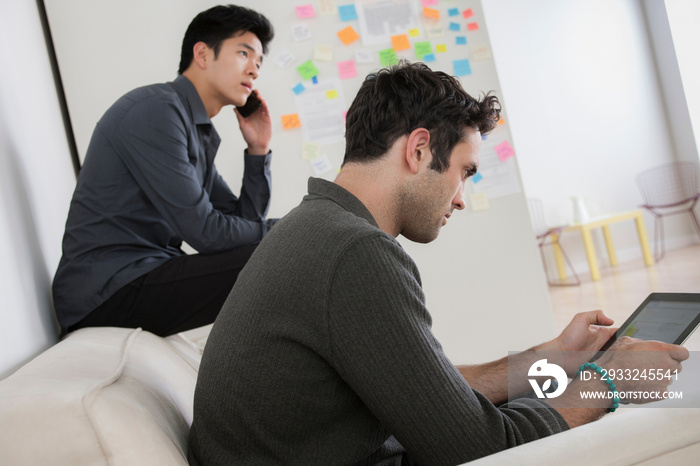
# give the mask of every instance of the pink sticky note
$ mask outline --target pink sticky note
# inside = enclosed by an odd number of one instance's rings
[[[479,29],[479,26],[477,22],[467,23],[467,30],[470,31],[474,31]]]
[[[467,8],[469,9],[463,10],[462,15],[463,13],[464,18],[469,18],[473,16],[474,14],[472,8]]]
[[[499,144],[494,147],[495,150],[500,160],[504,162],[515,155],[515,153],[512,147],[507,140]]]
[[[421,0],[422,4],[422,6],[427,7],[438,5],[438,0]]]
[[[343,121],[345,122],[346,120],[346,118],[348,110],[346,110],[342,112]]]
[[[358,76],[357,73],[355,62],[353,59],[345,61],[341,61],[337,63],[339,75],[341,79],[346,79]]]
[[[296,9],[296,13],[299,19],[300,18],[312,18],[316,16],[316,14],[314,8],[312,4],[306,4],[308,5],[297,6]]]

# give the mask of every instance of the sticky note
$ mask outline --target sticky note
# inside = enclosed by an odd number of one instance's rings
[[[456,44],[459,45],[465,45],[467,44],[467,40],[465,36],[456,36]]]
[[[346,110],[342,112],[343,121],[345,122],[346,120],[346,118],[348,110]]]
[[[438,4],[438,0],[421,0],[422,6],[426,7],[435,6]]]
[[[326,91],[326,98],[329,99],[333,99],[338,98],[339,95],[337,90],[335,89],[330,90]]]
[[[376,61],[374,53],[369,49],[356,49],[355,52],[355,59],[357,63],[373,63]]]
[[[310,161],[310,164],[312,167],[316,176],[318,176],[332,170],[333,168],[331,163],[327,156],[328,155],[322,155]]]
[[[292,31],[293,37],[295,41],[300,41],[307,40],[311,38],[311,33],[308,25],[304,23],[300,23],[292,26]]]
[[[468,18],[472,17],[474,15],[472,7],[462,11],[463,16],[465,19]]]
[[[408,31],[410,37],[416,37],[420,36],[420,30],[417,28],[413,28]]]
[[[432,53],[428,54],[425,54],[423,57],[423,61],[426,62],[432,62],[436,61],[436,56]]]
[[[453,31],[460,31],[460,24],[452,22],[451,22],[449,26],[449,29]]]
[[[314,84],[318,84],[318,77],[316,76],[315,75],[312,79],[312,83]]]
[[[344,44],[344,45],[348,45],[353,42],[359,39],[359,36],[352,26],[347,26],[347,27],[337,32],[337,34],[340,39]]]
[[[286,130],[301,127],[301,122],[300,122],[298,114],[294,114],[282,115],[281,119],[283,127]]]
[[[321,155],[321,146],[319,143],[311,142],[304,142],[302,149],[302,159],[307,160],[311,160],[316,158]]]
[[[296,10],[297,17],[303,19],[308,18],[312,18],[316,16],[315,10],[312,4],[308,4],[306,5],[298,6],[295,8]]]
[[[440,19],[440,14],[439,10],[433,8],[425,7],[423,9],[423,14],[426,18],[435,19]]]
[[[435,48],[436,52],[441,53],[443,53],[447,51],[447,49],[446,44],[437,44]]]
[[[476,173],[472,178],[473,183],[476,184],[483,179],[483,175],[482,177],[481,173]]]
[[[515,153],[512,147],[509,142],[506,140],[501,143],[495,146],[494,149],[500,160],[504,162],[515,155]]]
[[[391,37],[392,46],[394,51],[398,51],[405,50],[410,48],[410,42],[408,36],[405,34],[401,34],[399,35],[395,35]]]
[[[459,15],[459,9],[457,8],[450,8],[448,11],[448,15],[451,16],[455,16]]]
[[[277,65],[282,68],[285,68],[295,60],[295,56],[291,54],[288,50],[284,49],[275,56],[274,60]]]
[[[471,67],[468,59],[462,59],[458,60],[453,60],[454,71],[455,76],[463,76],[472,74]]]
[[[336,13],[335,3],[334,0],[318,0],[319,12],[320,15],[331,15]]]
[[[398,63],[398,58],[393,48],[383,50],[379,51],[380,62],[382,67],[387,67]]]
[[[444,25],[439,21],[434,22],[425,23],[425,27],[426,31],[428,37],[432,38],[437,37],[441,37],[445,35]]]
[[[424,57],[424,56],[428,54],[432,54],[432,47],[430,42],[428,41],[424,41],[426,42],[419,42],[415,43],[415,49],[416,57],[420,59]]]
[[[477,22],[467,23],[467,30],[470,31],[474,31],[479,30],[479,26]]]
[[[471,46],[471,50],[472,54],[474,60],[484,60],[492,58],[492,56],[488,45],[484,44],[475,45]]]
[[[471,210],[475,212],[489,210],[490,208],[489,202],[486,193],[482,192],[483,193],[474,193],[469,196]]]
[[[293,92],[297,95],[298,95],[305,91],[305,88],[302,83],[298,83],[297,85],[292,88]]]
[[[324,45],[320,44],[316,44],[314,51],[313,59],[319,61],[333,61],[333,50],[332,46]]]
[[[358,18],[355,6],[354,4],[348,4],[346,5],[342,5],[338,7],[338,10],[341,21],[357,20]]]
[[[341,79],[346,79],[358,76],[357,75],[356,65],[354,60],[349,60],[345,61],[341,61],[337,63],[339,75]]]
[[[311,60],[309,60],[297,67],[297,70],[303,79],[310,79],[318,75],[319,71]]]
[[[503,125],[505,124],[505,120],[502,114],[501,114],[499,119],[497,123],[497,126]]]

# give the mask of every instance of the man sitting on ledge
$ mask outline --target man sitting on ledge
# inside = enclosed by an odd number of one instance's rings
[[[195,394],[189,456],[190,464],[309,464],[455,465],[597,419],[610,407],[610,402],[582,402],[577,388],[547,402],[528,398],[508,401],[508,366],[530,367],[536,360],[525,354],[478,366],[454,367],[433,335],[417,267],[395,239],[400,234],[415,242],[432,242],[454,212],[465,208],[464,182],[477,171],[481,136],[495,128],[501,110],[497,98],[488,94],[478,101],[467,94],[456,79],[419,63],[403,63],[367,76],[347,114],[345,160],[335,183],[311,178],[307,197],[266,236],[241,273],[213,327],[202,358]],[[611,320],[599,311],[579,314],[558,338],[537,347],[538,351],[595,351],[612,335]],[[652,362],[656,367],[678,369],[688,351],[675,345],[622,338],[616,349],[658,350]],[[620,368],[622,351],[612,351],[599,360],[601,367]],[[593,380],[570,384],[603,394],[608,391],[605,381]],[[585,359],[561,361],[568,374],[573,375]],[[525,376],[520,391],[530,389]],[[656,386],[665,390],[668,380]]]

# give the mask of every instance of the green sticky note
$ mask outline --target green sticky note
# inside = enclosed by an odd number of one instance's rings
[[[308,61],[304,63],[297,67],[297,70],[303,79],[306,80],[311,79],[319,74],[319,71],[310,59]]]
[[[433,53],[431,44],[428,40],[424,42],[415,42],[415,51],[417,59],[422,59],[425,55],[429,55]]]
[[[394,49],[392,48],[379,51],[380,62],[382,67],[387,67],[398,63],[398,58]]]

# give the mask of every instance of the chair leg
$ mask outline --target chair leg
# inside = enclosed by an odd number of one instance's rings
[[[547,262],[544,252],[544,247],[546,244],[541,243],[539,247],[542,260],[547,281],[550,286],[576,286],[580,285],[580,280],[574,268],[564,250],[560,246],[560,251],[562,255],[572,274],[573,280],[572,282],[566,282],[562,281],[556,282],[551,280],[550,276],[548,271]],[[550,244],[550,245],[554,247],[554,244]]]
[[[700,236],[700,224],[696,215],[694,211],[691,209],[689,212],[693,221],[695,228],[699,236]]]

